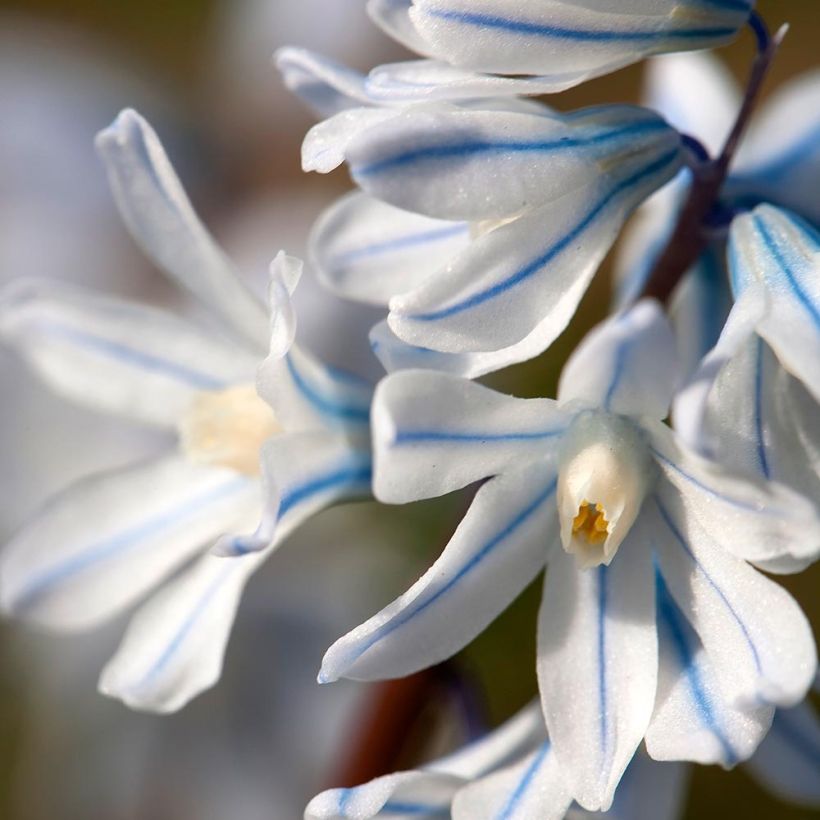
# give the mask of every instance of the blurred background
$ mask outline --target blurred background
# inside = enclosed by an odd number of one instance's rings
[[[328,177],[301,174],[298,147],[313,118],[283,88],[270,62],[272,51],[284,44],[306,45],[360,69],[407,55],[366,21],[363,0],[0,0],[0,282],[27,275],[77,281],[131,298],[188,309],[181,296],[145,261],[120,225],[93,149],[92,136],[126,106],[136,107],[154,124],[202,218],[253,282],[263,284],[268,262],[280,248],[302,256],[312,219],[350,184],[343,170]],[[359,759],[361,739],[378,720],[385,693],[378,687],[341,684],[319,688],[314,681],[323,651],[333,640],[407,588],[445,543],[467,501],[457,497],[401,509],[380,509],[372,503],[327,512],[302,529],[252,581],[243,600],[219,685],[170,718],[135,714],[96,693],[98,671],[119,642],[123,623],[90,635],[50,636],[15,623],[0,624],[0,819],[290,820],[299,816],[308,797],[323,787],[340,785],[374,762]],[[54,398],[8,352],[0,350],[0,457],[4,468],[0,496],[0,536],[7,537],[50,494],[79,476],[152,454],[166,443],[156,434],[96,416]],[[540,589],[537,583],[495,624],[441,672],[412,681],[401,694],[408,716],[400,764],[432,752],[430,741],[418,741],[429,727],[440,748],[507,717],[534,694],[534,621]],[[301,335],[316,352],[363,373],[378,374],[364,337],[374,315],[323,294],[308,273],[299,289]],[[743,773],[701,768],[695,772],[686,818],[809,818],[818,814],[776,803]],[[607,273],[599,276],[570,328],[547,355],[489,379],[497,387],[523,395],[553,395],[559,368],[581,334],[607,311]],[[817,65],[818,0],[761,0],[757,6],[773,27],[787,20],[793,25],[767,90]],[[640,99],[641,69],[632,67],[549,100],[557,108]],[[787,583],[818,624],[818,567]],[[752,55],[752,38],[746,34],[720,54],[741,79]]]

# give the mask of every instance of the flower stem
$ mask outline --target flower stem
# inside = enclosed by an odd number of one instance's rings
[[[765,23],[755,11],[750,18],[749,24],[757,37],[759,51],[753,63],[744,99],[732,129],[719,156],[714,159],[704,159],[698,151],[694,150],[695,142],[691,137],[684,137],[684,143],[696,160],[691,165],[692,181],[687,200],[682,209],[676,226],[666,246],[659,256],[641,296],[654,298],[665,304],[679,281],[696,261],[711,239],[708,227],[709,216],[718,204],[719,194],[748,123],[759,99],[762,88],[787,29],[782,27],[774,37],[770,36]]]

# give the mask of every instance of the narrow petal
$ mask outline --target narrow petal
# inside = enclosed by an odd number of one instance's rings
[[[230,471],[196,465],[177,455],[114,473],[101,474],[79,482],[55,498],[11,539],[3,554],[0,593],[3,611],[53,629],[76,630],[91,627],[123,611],[220,533],[253,520],[259,511],[259,483]]]
[[[766,339],[784,366],[805,384],[815,397],[820,401],[820,233],[806,223],[785,211],[764,205],[734,221],[731,229],[729,254],[734,289],[741,294],[750,284],[760,283],[765,287],[768,300],[767,310],[756,326],[757,332]]]
[[[450,805],[454,795],[464,781],[457,776],[421,769],[391,774],[377,778],[364,785],[351,788],[338,788],[325,791],[313,798],[305,810],[305,820],[367,820],[371,818],[383,818],[393,820],[442,820],[450,815]]]
[[[328,366],[295,344],[284,358],[275,354],[267,357],[259,369],[256,385],[260,396],[270,404],[277,419],[288,432],[308,430],[345,430],[351,435],[361,438],[369,436],[370,406],[373,388],[370,382],[356,375]]]
[[[571,418],[549,399],[515,399],[459,377],[427,371],[405,371],[388,377],[379,384],[374,401],[373,430],[376,467],[374,489],[380,501],[399,503],[442,495],[476,481],[536,460],[549,460]]]
[[[581,806],[593,812],[610,808],[617,785],[644,735],[651,716],[657,677],[657,641],[652,560],[638,521],[611,565],[580,571],[574,557],[557,548],[549,564],[539,622],[538,677],[548,731],[569,789]]]
[[[734,472],[715,462],[704,459],[686,446],[664,425],[644,420],[654,458],[666,479],[673,487],[677,505],[685,515],[695,520],[724,551],[744,560],[766,565],[770,570],[780,559],[790,559],[795,569],[805,566],[820,555],[820,520],[815,504],[787,487],[759,476]]]
[[[228,323],[240,339],[264,350],[267,346],[268,330],[264,307],[251,293],[233,266],[203,226],[193,209],[156,134],[142,117],[132,110],[124,110],[111,126],[98,134],[95,144],[107,170],[109,183],[123,219],[135,240],[155,263]]]
[[[612,63],[623,65],[639,60],[648,54],[714,47],[730,40],[745,22],[752,4],[745,1],[704,5],[693,0],[674,1],[633,0],[614,9],[610,4],[605,11],[590,3],[566,2],[562,0],[524,0],[513,7],[500,0],[415,0],[409,15],[433,54],[461,66],[500,74],[542,74],[552,72],[583,71],[588,79],[612,69]]]
[[[307,105],[309,109],[322,118],[329,117],[347,109],[369,104],[369,99],[364,86],[365,80],[364,75],[330,59],[304,48],[286,47],[278,50],[275,55],[274,62],[282,77],[282,81],[288,89]]]
[[[365,191],[395,206],[442,219],[475,220],[506,218],[589,185],[595,178],[644,146],[651,151],[668,152],[677,142],[677,136],[654,113],[632,106],[604,106],[566,115],[546,113],[540,115],[498,110],[469,110],[440,105],[413,109],[363,131],[347,145],[346,154],[353,178]]]
[[[320,217],[313,229],[311,237],[311,254],[321,281],[331,290],[341,296],[370,304],[386,305],[392,296],[414,289],[443,267],[451,257],[465,248],[469,240],[469,227],[467,223],[438,220],[401,210],[356,192],[342,198]]]
[[[718,681],[722,695],[734,704],[745,706],[767,704],[792,706],[804,697],[815,676],[817,657],[810,627],[798,605],[784,589],[716,544],[690,515],[686,515],[673,494],[662,490],[651,501],[658,513],[654,536],[661,574],[673,598],[699,636]],[[748,529],[734,529],[734,538],[749,538]]]
[[[552,342],[566,327],[591,279],[616,238],[627,216],[645,197],[675,173],[679,160],[677,147],[660,156],[651,150],[640,152],[639,157],[619,164],[617,176],[601,175],[588,186],[571,191],[556,201],[542,206],[476,240],[443,274],[435,277],[414,292],[391,300],[390,326],[397,335],[410,344],[448,352],[494,351],[514,345],[538,329],[542,348]]]
[[[748,763],[753,775],[765,788],[786,801],[816,808],[820,807],[820,719],[810,703],[806,701],[791,709],[777,711],[771,729],[755,755]]]
[[[728,769],[751,756],[769,729],[774,712],[773,707],[762,705],[740,708],[728,702],[722,695],[719,683],[702,644],[673,599],[662,577],[658,574],[657,583],[660,654],[658,689],[653,717],[646,735],[647,751],[656,760],[688,760],[703,764],[719,764]]]
[[[576,349],[562,371],[559,387],[559,401],[564,402],[575,400],[604,408],[608,412],[627,415],[646,416],[662,419],[666,417],[678,379],[676,345],[672,330],[659,304],[653,300],[644,300],[634,307],[609,319],[590,332]]]
[[[553,471],[540,465],[534,465],[493,479],[478,491],[468,512],[438,560],[404,595],[335,643],[326,653],[319,679],[326,683],[344,677],[362,680],[403,676],[446,659],[475,637],[521,592],[545,563],[548,533],[556,529],[555,480]]]
[[[102,671],[99,683],[101,693],[120,700],[133,709],[162,713],[176,712],[198,694],[213,685],[221,674],[224,652],[244,585],[267,553],[258,553],[235,559],[225,559],[206,554],[147,601],[134,615],[119,647]]]
[[[458,792],[453,803],[452,817],[456,820],[526,820],[533,817],[542,820],[563,820],[572,800],[566,788],[564,775],[558,765],[549,743],[545,741],[541,746],[518,762],[466,786]]]
[[[253,381],[257,359],[238,346],[199,329],[164,311],[99,295],[76,287],[42,281],[18,280],[0,292],[0,335],[20,352],[49,386],[68,398],[92,408],[168,428],[175,428],[184,412],[201,391],[222,390],[234,384]]]
[[[291,301],[291,296],[301,277],[303,270],[303,261],[297,258],[289,256],[281,250],[271,263],[269,271],[270,338],[269,347],[269,355],[278,358],[285,356],[291,348],[295,339],[297,322],[294,308]]]
[[[274,539],[279,528],[283,526],[288,529],[290,519],[305,520],[325,508],[339,502],[368,498],[371,494],[372,464],[369,450],[353,448],[346,437],[337,433],[322,431],[309,431],[275,436],[263,446],[261,456],[264,484],[263,515],[254,534],[246,536],[227,536],[219,540],[213,551],[221,556],[233,556],[266,549]]]

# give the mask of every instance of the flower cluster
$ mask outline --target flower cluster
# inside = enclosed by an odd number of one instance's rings
[[[319,682],[399,678],[446,660],[475,638],[546,568],[537,632],[538,699],[497,730],[436,762],[315,797],[306,818],[424,817],[487,818],[677,818],[689,761],[732,767],[746,760],[764,782],[787,797],[818,803],[820,723],[805,699],[815,681],[818,661],[810,624],[791,595],[767,574],[799,573],[820,556],[820,116],[820,77],[810,76],[784,91],[741,141],[764,75],[779,46],[747,0],[633,0],[617,5],[583,0],[369,0],[372,19],[422,59],[379,67],[366,76],[301,49],[285,48],[276,58],[286,84],[322,117],[302,145],[304,170],[326,173],[346,162],[357,188],[319,216],[311,236],[311,260],[321,281],[339,296],[388,309],[369,339],[387,374],[377,386],[326,365],[297,345],[292,294],[302,263],[280,252],[271,265],[268,308],[255,297],[197,218],[155,134],[140,116],[127,110],[97,141],[124,223],[150,258],[210,310],[214,326],[200,326],[158,310],[46,283],[19,282],[1,296],[0,331],[43,379],[69,399],[174,432],[176,449],[158,460],[84,481],[53,500],[7,545],[0,569],[0,595],[5,611],[55,629],[84,629],[116,615],[185,567],[142,603],[100,681],[100,690],[140,709],[173,711],[216,681],[241,591],[253,571],[306,519],[328,505],[366,497],[397,505],[474,487],[469,507],[435,563],[404,594],[330,646],[320,667]],[[569,325],[589,284],[635,211],[611,315],[588,334],[565,363],[556,398],[512,398],[473,380],[544,352]],[[708,55],[672,54],[652,61],[647,106],[605,105],[561,114],[531,97],[559,91],[652,55],[709,48],[730,42],[748,22],[760,48],[748,89],[738,94]]]

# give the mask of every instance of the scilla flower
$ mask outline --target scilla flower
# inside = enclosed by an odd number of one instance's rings
[[[558,401],[512,399],[465,380],[438,373],[407,371],[389,376],[378,388],[373,411],[376,468],[373,489],[380,500],[396,503],[437,496],[486,478],[452,539],[430,570],[400,598],[330,647],[319,680],[393,678],[448,658],[483,630],[548,563],[539,627],[538,673],[544,713],[554,751],[570,794],[587,810],[607,809],[623,772],[644,736],[654,758],[717,761],[729,766],[750,755],[769,726],[774,706],[799,702],[813,680],[817,657],[809,626],[792,597],[752,566],[798,569],[818,555],[820,526],[814,506],[782,485],[737,476],[692,452],[663,424],[676,382],[674,338],[656,303],[643,302],[596,329],[576,351],[563,372]]]
[[[534,702],[493,732],[447,756],[414,770],[387,775],[355,788],[327,790],[313,799],[305,810],[305,820],[331,820],[383,818],[422,818],[426,820],[449,816],[457,820],[529,820],[592,820],[592,815],[573,805],[548,740],[539,704]],[[624,776],[624,783],[611,810],[595,817],[611,820],[677,820],[686,780],[681,764],[657,764],[644,755],[637,755]]]
[[[729,42],[749,18],[754,0],[723,0],[707,3],[690,0],[633,0],[627,8],[615,8],[612,3],[557,0],[529,0],[511,5],[503,0],[371,0],[367,7],[372,19],[392,37],[427,59],[384,65],[373,70],[368,77],[354,80],[343,68],[307,55],[288,55],[293,64],[290,86],[303,88],[305,95],[325,103],[330,98],[319,90],[331,85],[351,95],[380,104],[438,99],[479,98],[500,95],[534,95],[558,92],[654,54],[713,47]]]
[[[547,347],[566,326],[597,268],[632,210],[680,169],[684,156],[678,133],[650,111],[630,106],[602,106],[564,115],[503,110],[471,110],[442,106],[395,114],[359,134],[337,151],[324,147],[338,161],[345,155],[355,180],[369,194],[395,207],[388,211],[351,196],[323,217],[314,235],[313,255],[324,278],[345,295],[362,298],[368,276],[373,282],[370,301],[384,302],[394,288],[388,321],[391,331],[410,346],[458,355],[464,360],[463,375],[471,375],[532,357]],[[424,263],[402,278],[408,252],[426,254]],[[383,280],[376,276],[370,253],[388,270]],[[374,238],[383,225],[388,245],[380,248]],[[424,218],[446,220],[435,225],[411,222]],[[465,244],[465,222],[470,224],[473,240]],[[392,250],[395,268],[383,260]]]
[[[163,311],[67,287],[22,282],[5,291],[0,318],[3,336],[55,390],[98,411],[114,413],[176,434],[176,448],[158,459],[83,480],[48,503],[6,546],[0,567],[1,604],[7,613],[56,630],[78,630],[93,627],[127,609],[183,565],[189,565],[138,610],[117,653],[103,672],[100,689],[137,708],[173,711],[216,681],[241,590],[260,561],[300,522],[336,499],[367,494],[370,481],[368,422],[371,387],[325,366],[294,345],[295,319],[289,297],[302,269],[299,261],[280,254],[271,267],[271,313],[246,289],[236,271],[199,222],[154,132],[138,114],[126,110],[97,140],[119,208],[131,233],[157,265],[198,296],[226,332],[195,325]],[[234,562],[205,553],[220,535],[254,528],[264,506],[279,521],[263,551]],[[267,356],[257,379],[257,366]]]

